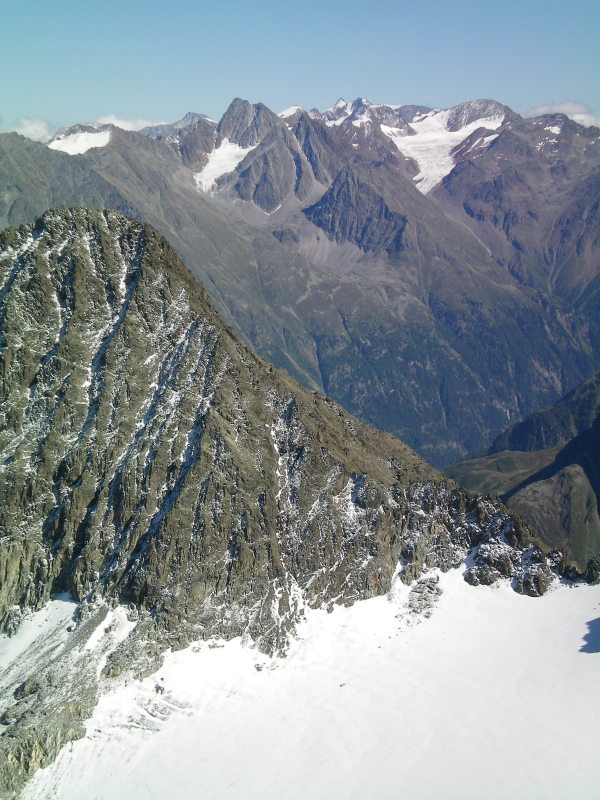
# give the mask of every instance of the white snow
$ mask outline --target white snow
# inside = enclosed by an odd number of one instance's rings
[[[53,652],[59,648],[69,635],[67,629],[77,605],[65,596],[48,602],[40,611],[26,615],[16,634],[11,637],[0,635],[0,706],[4,699],[5,693],[22,681],[36,663],[43,663]]]
[[[495,131],[503,122],[503,115],[480,119],[456,131],[448,131],[447,122],[452,110],[442,111],[433,111],[416,119],[410,126],[415,135],[410,135],[399,129],[381,124],[381,131],[391,138],[398,149],[404,156],[414,159],[418,164],[419,172],[414,178],[415,183],[421,192],[426,194],[446,176],[454,167],[452,149],[467,138],[472,132],[481,127]]]
[[[543,129],[549,131],[554,134],[557,135],[561,133],[561,129],[560,126],[548,126]]]
[[[280,112],[279,112],[278,116],[284,119],[288,117],[292,116],[296,113],[303,110],[299,105],[294,105],[290,107]]]
[[[332,120],[328,120],[324,123],[330,127],[334,126],[338,126],[347,120],[350,115],[350,111],[336,119]]]
[[[255,147],[242,148],[238,144],[231,142],[225,137],[219,147],[210,153],[208,158],[208,162],[200,172],[194,174],[194,178],[198,189],[207,192],[213,188],[217,180],[223,175],[232,172],[243,159]]]
[[[479,141],[478,146],[486,146],[498,137],[498,134],[494,134],[484,137]]]
[[[342,98],[339,98],[335,105],[326,111],[337,111],[343,109],[349,109],[351,106],[351,104],[347,102]]]
[[[498,137],[498,134],[491,134],[491,135],[479,138],[473,145],[470,149],[485,147]]]
[[[86,643],[84,649],[90,651],[94,650],[99,647],[108,632],[112,632],[112,639],[115,646],[126,638],[135,627],[135,623],[128,620],[126,611],[123,607],[119,607],[114,610],[110,610],[107,614],[104,620],[94,631]]]
[[[600,710],[600,645],[596,631],[600,616],[600,586],[559,587],[538,600],[517,595],[507,586],[471,588],[456,570],[439,578],[443,593],[430,619],[417,618],[406,609],[408,589],[399,583],[392,594],[333,611],[310,611],[287,658],[271,660],[237,640],[227,643],[199,644],[169,655],[162,670],[140,683],[126,683],[102,698],[87,727],[87,737],[64,748],[54,765],[38,773],[22,795],[22,800],[93,798],[116,800],[126,797],[222,800],[368,798],[380,800],[447,798],[499,800],[509,797],[545,800],[597,798],[597,721]]]
[[[135,622],[128,619],[127,612],[124,607],[120,606],[113,610],[109,610],[104,620],[94,631],[84,646],[84,650],[101,652],[96,670],[97,678],[99,679],[109,654],[115,650],[119,643],[125,640],[136,626]]]
[[[82,131],[66,135],[49,143],[47,147],[73,155],[82,154],[93,148],[98,148],[106,146],[109,142],[111,136],[110,129],[90,132]]]
[[[335,105],[324,112],[324,115],[339,115],[335,118],[326,120],[326,125],[331,127],[341,125],[349,117],[352,112],[352,104],[346,101],[342,98],[340,98]]]

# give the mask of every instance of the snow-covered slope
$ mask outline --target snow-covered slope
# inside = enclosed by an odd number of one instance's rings
[[[197,645],[169,655],[161,671],[141,682],[129,682],[103,698],[87,727],[87,737],[64,748],[54,766],[39,772],[22,795],[22,800],[98,798],[116,800],[126,797],[228,800],[281,797],[287,800],[343,798],[489,798],[596,798],[597,722],[600,704],[597,675],[600,658],[600,586],[561,586],[538,600],[519,596],[507,586],[468,588],[457,570],[440,577],[441,595],[429,619],[409,611],[409,588],[399,584],[392,595],[365,601],[330,613],[311,610],[287,658],[271,660],[238,641]]]
[[[0,714],[4,709],[4,701],[36,666],[44,663],[68,638],[68,627],[77,607],[76,603],[72,602],[68,595],[50,601],[38,612],[28,614],[21,624],[16,634],[11,637],[4,635],[0,637]]]
[[[415,160],[419,168],[419,172],[413,180],[421,192],[426,193],[441,181],[454,167],[453,149],[477,129],[496,130],[503,123],[504,115],[498,115],[476,120],[456,130],[449,130],[448,123],[452,110],[432,111],[419,117],[410,124],[410,134],[393,127],[382,125],[381,130],[390,137],[400,152],[404,155]],[[495,135],[486,137],[486,143],[490,144]]]
[[[403,106],[375,104],[364,98],[359,98],[350,103],[340,98],[335,105],[323,112],[314,110],[309,113],[313,118],[324,122],[326,126],[342,129],[363,128],[371,138],[374,131],[380,131],[390,140],[404,157],[412,159],[417,163],[419,170],[414,177],[414,182],[422,193],[426,194],[452,170],[455,164],[453,150],[478,129],[497,130],[513,112],[496,101],[486,100],[469,101],[445,110],[433,109],[424,106],[408,105]],[[354,147],[359,146],[354,135]],[[487,137],[486,144],[491,142],[493,138]]]
[[[303,111],[302,107],[297,105],[293,105],[280,112],[279,112],[278,116],[284,119],[291,117]]]
[[[49,141],[47,146],[52,149],[57,150],[73,155],[85,154],[89,149],[104,147],[110,142],[111,136],[111,126],[100,126],[93,124],[82,126],[75,126],[61,130]]]
[[[208,155],[208,161],[201,171],[194,174],[194,178],[199,189],[206,192],[211,190],[219,178],[235,170],[236,167],[254,147],[244,148],[226,138],[224,138],[220,145]]]

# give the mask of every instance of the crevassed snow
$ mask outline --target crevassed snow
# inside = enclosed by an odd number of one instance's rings
[[[221,176],[233,171],[236,167],[243,159],[255,146],[244,148],[224,138],[219,147],[209,154],[207,163],[201,171],[193,175],[198,189],[206,192],[211,190],[217,181]]]
[[[84,131],[66,135],[49,143],[47,147],[67,153],[71,155],[82,154],[93,148],[105,147],[110,141],[111,134],[109,130],[88,132]]]
[[[452,110],[433,111],[419,118],[410,125],[415,135],[410,135],[401,130],[381,124],[381,131],[390,138],[403,155],[415,160],[419,167],[419,173],[414,177],[414,181],[420,191],[426,194],[452,170],[454,163],[451,153],[454,148],[475,130],[481,127],[491,130],[497,129],[503,123],[504,115],[480,119],[456,131],[448,131],[447,122]]]
[[[180,800],[255,800],[259,798],[377,800],[448,798],[467,800],[597,798],[597,721],[600,710],[600,691],[597,678],[600,662],[600,586],[559,587],[541,598],[517,596],[508,586],[469,588],[458,570],[439,577],[443,592],[430,619],[417,618],[406,609],[408,588],[398,583],[390,599],[379,597],[328,613],[310,610],[287,658],[271,660],[236,640],[226,643],[200,644],[168,655],[162,670],[142,682],[125,684],[103,697],[88,725],[88,736],[65,747],[53,766],[38,773],[23,793],[22,800],[143,797],[147,800],[170,797]]]

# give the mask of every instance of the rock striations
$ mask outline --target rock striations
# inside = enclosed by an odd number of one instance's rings
[[[113,211],[53,209],[34,224],[0,234],[0,535],[0,628],[14,633],[23,617],[60,593],[69,593],[78,605],[62,646],[0,682],[2,796],[11,796],[35,769],[53,759],[64,741],[80,736],[101,685],[122,671],[149,674],[163,651],[199,638],[244,636],[269,652],[281,652],[305,608],[353,601],[387,592],[395,576],[410,582],[432,568],[458,567],[471,551],[465,578],[472,583],[489,583],[502,576],[511,578],[515,589],[533,595],[543,593],[552,573],[530,532],[499,504],[458,490],[402,443],[355,420],[328,399],[303,389],[255,355],[222,323],[206,295],[169,246],[153,229]],[[111,647],[102,651],[89,645],[95,631],[114,631]]]

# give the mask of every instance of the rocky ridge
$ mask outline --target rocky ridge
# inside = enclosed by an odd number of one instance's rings
[[[21,619],[59,593],[70,593],[76,602],[75,618],[60,644],[42,663],[27,664],[0,689],[3,796],[11,796],[33,771],[53,758],[63,743],[78,736],[103,684],[124,671],[145,675],[155,669],[161,652],[199,638],[244,636],[268,652],[282,652],[305,607],[345,603],[387,592],[395,578],[411,582],[432,569],[458,567],[471,555],[464,577],[472,583],[489,583],[506,576],[518,591],[533,595],[543,593],[553,573],[529,529],[497,503],[468,495],[440,475],[402,443],[351,418],[332,401],[304,389],[251,353],[220,320],[207,296],[168,245],[154,230],[111,211],[51,210],[34,224],[0,234],[0,354],[1,474],[0,627],[14,633]]]

